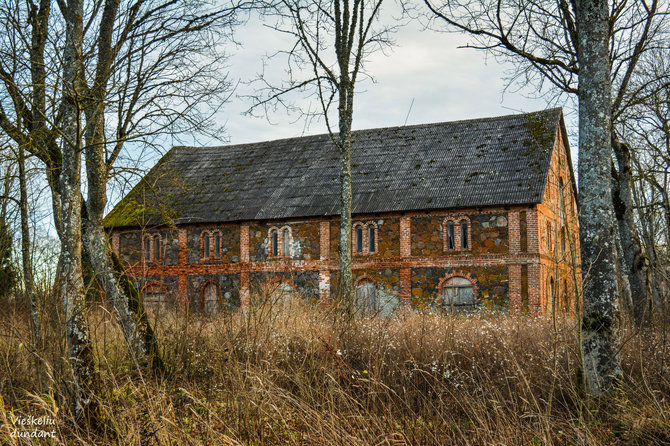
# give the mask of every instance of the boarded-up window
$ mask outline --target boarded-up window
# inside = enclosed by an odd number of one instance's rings
[[[204,316],[213,316],[218,314],[220,309],[219,286],[211,281],[204,286],[202,293],[203,297],[203,308],[202,308]]]
[[[357,311],[362,314],[374,314],[377,310],[377,300],[375,284],[370,279],[365,279],[360,281],[356,288],[355,297],[355,303]]]
[[[467,279],[463,277],[452,277],[445,282],[442,291],[442,306],[444,310],[451,313],[473,311],[475,308],[475,299],[474,288],[471,282]]]
[[[161,311],[166,309],[167,305],[167,294],[164,288],[159,285],[155,284],[149,284],[145,289],[143,295],[143,299],[144,305],[147,310],[154,311]]]

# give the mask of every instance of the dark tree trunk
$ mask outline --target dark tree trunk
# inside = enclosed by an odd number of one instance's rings
[[[611,148],[611,93],[609,55],[609,25],[608,2],[604,0],[578,0],[576,6],[576,16],[578,32],[578,51],[580,66],[579,87],[579,191],[581,208],[579,213],[582,271],[587,275],[584,279],[582,328],[583,332],[584,376],[587,392],[594,395],[606,393],[621,373],[619,362],[619,290],[617,280],[617,259],[612,198],[610,182]]]
[[[618,168],[616,175],[616,188],[613,195],[615,213],[621,244],[620,262],[623,266],[622,271],[624,280],[628,279],[634,321],[639,327],[649,315],[650,291],[648,279],[649,275],[648,258],[644,252],[635,227],[632,191],[633,183],[629,148],[612,136],[612,146],[617,160]]]

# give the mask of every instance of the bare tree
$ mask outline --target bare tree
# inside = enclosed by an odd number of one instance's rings
[[[263,77],[258,80],[262,85],[260,96],[255,97],[251,112],[263,107],[267,116],[267,107],[281,105],[291,111],[296,111],[296,106],[287,100],[289,93],[310,91],[319,101],[319,114],[323,117],[334,144],[339,150],[340,204],[339,259],[339,294],[341,302],[351,311],[352,295],[351,248],[351,135],[354,109],[355,87],[360,76],[365,75],[364,64],[367,57],[373,52],[391,44],[388,37],[392,27],[377,27],[383,0],[309,0],[281,0],[274,2],[260,2],[266,16],[276,20],[271,26],[279,32],[290,35],[295,43],[290,50],[276,53],[287,56],[288,66],[288,78],[280,85],[274,85]],[[330,113],[335,103],[337,107],[337,128],[335,128]],[[310,111],[298,110],[311,118]]]
[[[579,75],[582,71],[578,53],[578,32],[576,22],[576,2],[563,0],[551,1],[509,1],[497,0],[482,2],[463,0],[423,0],[431,12],[431,19],[448,24],[451,28],[473,35],[475,42],[472,47],[487,51],[516,66],[508,80],[510,85],[537,85],[539,94],[545,94],[555,99],[565,94],[578,96]],[[657,48],[668,47],[664,30],[668,25],[668,2],[661,0],[648,0],[636,2],[615,0],[609,9],[608,52],[611,68],[612,101],[610,105],[613,122],[612,133],[612,151],[617,162],[617,169],[613,170],[617,186],[614,192],[618,237],[623,250],[618,259],[623,276],[624,289],[631,292],[624,300],[633,300],[636,322],[641,322],[648,302],[649,290],[647,279],[648,262],[634,224],[631,190],[630,161],[631,154],[626,144],[621,144],[614,129],[621,124],[626,111],[649,86],[646,82],[632,83],[639,74],[639,63],[648,52]]]
[[[582,322],[583,338],[582,342],[584,374],[587,392],[598,395],[610,390],[613,380],[620,376],[618,317],[619,288],[617,278],[617,254],[614,236],[614,215],[611,192],[609,185],[610,171],[612,122],[610,113],[611,93],[611,78],[608,54],[609,36],[608,0],[578,0],[576,7],[576,27],[578,35],[577,51],[580,63],[579,92],[579,154],[580,238],[583,264],[588,266],[588,277],[584,284],[584,305]]]
[[[99,282],[114,305],[132,356],[141,365],[151,364],[156,370],[161,368],[156,341],[146,316],[140,296],[109,246],[102,219],[107,201],[107,184],[119,165],[125,147],[131,142],[153,145],[158,138],[175,137],[185,131],[216,136],[221,135],[211,118],[228,96],[230,84],[222,74],[224,57],[221,47],[234,20],[234,13],[239,5],[211,6],[184,1],[109,0],[85,6],[81,61],[82,66],[78,94],[73,95],[77,109],[83,114],[79,130],[87,168],[87,197],[82,212],[84,248]],[[59,32],[66,21],[51,14],[51,2],[43,0],[39,4],[29,1],[24,9],[16,2],[5,2],[2,10],[8,37],[4,42],[0,65],[4,91],[0,101],[11,106],[11,110],[0,109],[0,128],[16,142],[43,161],[52,192],[55,225],[62,238],[61,181],[63,154],[60,149],[61,128],[65,117],[65,101],[61,101],[66,59],[60,58],[59,49],[63,44]]]
[[[579,48],[582,37],[577,18],[579,8],[591,8],[590,4],[560,0],[555,2],[494,0],[489,2],[446,0],[442,2],[423,0],[430,11],[431,19],[474,37],[475,43],[472,47],[487,51],[517,65],[509,84],[536,84],[540,94],[549,94],[556,98],[564,94],[580,96],[593,86],[590,80],[585,85],[580,77],[587,73],[583,58],[588,56],[587,48]],[[608,26],[605,31],[607,40],[605,55],[611,68],[607,82],[609,90],[607,107],[610,116],[616,123],[641,90],[631,87],[631,81],[638,72],[638,63],[646,53],[660,44],[664,38],[663,27],[667,20],[667,4],[658,0],[638,2],[615,1],[610,11],[607,4],[597,6],[606,11]],[[610,124],[610,153],[615,153],[618,166],[616,180],[617,226],[610,235],[619,234],[623,253],[614,256],[624,274],[624,289],[630,289],[640,319],[640,308],[644,309],[648,300],[647,263],[632,218],[632,204],[629,154],[626,145],[620,143]],[[587,247],[588,242],[582,245],[582,259],[585,270],[594,271],[594,261],[609,261],[608,254],[598,258],[600,247]],[[585,309],[600,301],[599,292],[608,299],[614,288],[593,289],[586,281],[584,296]],[[587,232],[594,216],[587,213],[587,207],[581,207],[582,219],[589,218],[581,229]],[[580,188],[586,195],[580,197],[580,204],[588,203],[594,190],[582,188],[582,178],[580,174]],[[593,318],[585,313],[584,320],[587,330],[593,330]],[[587,162],[582,163],[582,140],[580,134],[580,173]],[[583,143],[595,147],[598,143],[590,136]],[[604,323],[616,316],[605,312]],[[600,388],[589,381],[589,389],[594,391]],[[609,373],[616,375],[616,367],[612,366]],[[585,34],[595,31],[587,28]],[[580,123],[583,119],[580,105]],[[592,156],[587,148],[585,155]],[[610,190],[609,197],[615,198]],[[609,227],[603,219],[604,227]],[[604,389],[609,381],[604,381]]]

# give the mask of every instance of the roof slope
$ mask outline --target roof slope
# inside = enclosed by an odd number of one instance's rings
[[[352,214],[539,203],[542,199],[554,142],[562,117],[561,110],[557,108],[533,113],[462,121],[356,131],[352,133]],[[105,218],[105,226],[136,226],[142,224],[216,222],[338,215],[339,179],[338,151],[328,134],[248,144],[213,147],[174,147],[159,162]]]

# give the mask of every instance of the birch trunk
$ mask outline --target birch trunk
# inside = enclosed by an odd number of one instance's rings
[[[351,183],[351,121],[352,111],[349,107],[353,104],[352,94],[348,94],[348,88],[340,86],[339,114],[340,178],[340,203],[341,207],[340,220],[340,243],[339,248],[340,270],[340,287],[341,299],[350,313],[353,309],[353,282],[351,264],[352,259],[351,248],[351,230],[352,226],[351,215],[352,196]]]
[[[112,39],[113,27],[119,6],[119,0],[106,0],[97,41],[98,53],[94,82],[88,93],[83,112],[86,118],[85,151],[88,191],[85,214],[83,219],[84,231],[83,242],[96,278],[111,302],[119,320],[130,355],[142,369],[150,365],[156,371],[162,370],[162,363],[158,354],[157,343],[139,294],[127,276],[121,263],[113,261],[113,253],[103,226],[104,209],[107,201],[106,192],[108,177],[108,167],[104,158],[105,136],[105,122],[104,115],[110,71],[114,58],[112,47]]]
[[[71,367],[73,375],[73,394],[74,412],[77,419],[93,417],[95,405],[91,397],[96,387],[97,375],[85,312],[85,290],[83,281],[81,261],[81,195],[80,191],[81,145],[80,111],[78,101],[81,88],[82,64],[81,66],[83,31],[83,0],[72,0],[65,4],[61,4],[61,11],[66,21],[66,40],[63,58],[63,79],[62,164],[59,180],[61,203],[61,250],[60,291],[66,322],[66,336]]]
[[[604,0],[577,0],[576,5],[576,14],[578,33],[578,52],[580,64],[579,83],[579,190],[581,207],[579,216],[582,259],[582,269],[586,274],[583,295],[584,308],[582,318],[585,390],[591,395],[600,395],[608,392],[614,381],[621,374],[619,356],[619,292],[617,280],[617,255],[615,242],[613,205],[610,182],[611,126],[611,82],[608,47],[609,39],[608,1]]]
[[[28,219],[28,212],[27,191],[25,167],[25,160],[23,146],[19,146],[18,151],[19,182],[20,190],[20,209],[21,231],[21,242],[22,262],[24,289],[30,303],[31,313],[32,332],[36,342],[38,341],[40,331],[39,308],[35,291],[30,254],[30,229]]]

